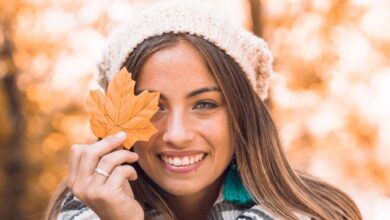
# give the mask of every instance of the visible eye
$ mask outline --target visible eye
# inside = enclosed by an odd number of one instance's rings
[[[194,109],[207,110],[216,108],[219,106],[215,103],[210,101],[200,101],[202,102],[198,102],[194,107]]]
[[[165,111],[166,109],[166,108],[163,104],[159,103],[158,105],[159,109],[159,111]]]

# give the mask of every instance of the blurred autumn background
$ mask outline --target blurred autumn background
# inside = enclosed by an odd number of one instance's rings
[[[233,20],[267,40],[275,57],[275,76],[272,81],[270,97],[267,102],[277,124],[287,154],[294,168],[305,170],[334,184],[350,194],[360,207],[365,219],[390,219],[390,7],[390,0],[246,0],[215,1]],[[155,1],[95,0],[0,0],[0,219],[42,219],[49,198],[58,184],[66,175],[68,150],[73,143],[89,143],[96,141],[89,128],[89,123],[84,104],[88,90],[98,88],[96,81],[96,64],[108,34],[121,23],[137,15],[138,11]]]

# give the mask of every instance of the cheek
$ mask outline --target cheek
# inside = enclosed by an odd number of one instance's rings
[[[138,160],[142,161],[148,154],[148,152],[151,152],[151,144],[150,146],[149,142],[137,142],[134,146],[133,148],[135,153],[137,153],[138,154],[140,159]]]
[[[214,153],[218,155],[222,160],[230,159],[234,151],[234,147],[232,143],[231,133],[230,129],[230,125],[227,114],[220,114],[216,117],[211,120],[204,121],[201,123],[199,125],[198,131],[201,131],[202,135],[206,141],[210,143],[213,149]]]
[[[149,142],[137,142],[134,146],[134,152],[138,154],[139,156],[139,158],[137,162],[144,172],[149,173],[153,170],[153,165],[155,161],[153,161],[152,146]]]
[[[216,141],[221,142],[229,142],[230,136],[230,126],[228,120],[227,114],[223,113],[225,114],[219,114],[209,120],[200,121],[198,130],[202,132],[203,134]]]

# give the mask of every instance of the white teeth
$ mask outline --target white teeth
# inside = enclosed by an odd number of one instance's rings
[[[175,157],[173,163],[173,165],[178,166],[182,165],[181,160],[177,157]]]
[[[181,158],[177,157],[170,157],[162,155],[161,154],[161,159],[166,163],[176,166],[186,166],[191,165],[203,159],[204,155],[204,153],[202,153],[192,156],[185,156]]]
[[[189,165],[189,161],[188,157],[184,157],[182,160],[182,164],[185,165]]]

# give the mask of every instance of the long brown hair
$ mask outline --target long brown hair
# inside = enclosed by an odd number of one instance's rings
[[[243,183],[252,196],[255,202],[262,205],[276,215],[284,219],[297,219],[296,213],[307,215],[316,219],[362,219],[359,210],[353,201],[343,192],[328,184],[302,172],[294,171],[290,166],[283,153],[277,131],[270,115],[267,109],[252,87],[249,81],[237,63],[223,51],[203,38],[189,34],[178,34],[168,33],[147,39],[137,46],[129,56],[124,64],[135,80],[138,76],[145,61],[154,53],[164,48],[176,45],[181,40],[188,42],[196,48],[203,56],[210,70],[220,87],[227,104],[232,131],[231,132],[235,149],[236,160]],[[177,219],[164,200],[161,191],[157,185],[152,182],[137,164],[135,165],[139,178],[131,183],[135,197],[146,210],[155,209],[167,219]],[[47,219],[51,219],[57,215],[59,205],[67,189],[63,187],[52,200],[48,212]],[[145,212],[145,219],[153,218],[153,213]],[[107,86],[107,82],[102,81],[102,84]]]

